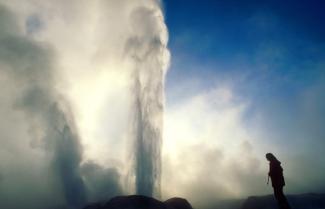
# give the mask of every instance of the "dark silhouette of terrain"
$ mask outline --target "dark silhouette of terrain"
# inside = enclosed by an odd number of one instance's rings
[[[94,203],[88,205],[83,209],[193,209],[189,202],[185,199],[181,198],[171,198],[164,202],[157,200],[153,198],[140,195],[131,195],[129,196],[121,196],[115,197],[109,200],[108,202]]]
[[[190,203],[186,199],[180,198],[172,198],[163,202],[150,197],[143,196],[139,195],[133,195],[129,196],[121,196],[115,197],[105,202],[91,203],[82,209],[193,209]],[[267,195],[263,196],[253,196],[249,197],[245,200],[241,199],[227,200],[219,201],[215,203],[211,203],[209,207],[201,208],[202,209],[277,209],[278,207],[277,202],[273,195]],[[291,195],[287,195],[287,199],[293,209],[325,209],[325,194],[321,194],[307,193],[309,194]]]
[[[321,194],[307,193],[309,194],[293,195],[287,195],[287,197],[288,201],[293,209],[325,209],[325,194]],[[246,199],[243,203],[241,209],[277,209],[278,207],[276,200],[275,200],[273,195],[269,195],[265,196],[253,196]]]
[[[191,205],[187,200],[182,198],[181,198],[176,197],[169,199],[164,202],[168,209],[193,209]]]

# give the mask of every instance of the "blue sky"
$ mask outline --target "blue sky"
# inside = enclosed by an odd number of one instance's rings
[[[325,132],[323,128],[325,112],[325,38],[325,1],[318,0],[306,1],[256,1],[252,0],[244,1],[212,1],[207,0],[199,1],[164,0],[164,7],[170,39],[169,46],[172,55],[171,66],[167,76],[167,108],[189,97],[207,92],[221,85],[227,85],[234,93],[239,101],[244,101],[249,104],[243,113],[242,122],[249,131],[257,132],[261,143],[267,142],[276,146],[278,150],[273,150],[288,162],[306,169],[320,170],[324,164],[320,158],[325,142]],[[321,185],[318,189],[325,192],[325,186]],[[300,187],[297,191],[303,191],[305,187]],[[305,165],[298,165],[301,161]],[[182,83],[186,83],[181,89]]]
[[[284,107],[289,107],[288,111],[294,111],[297,101],[305,89],[324,83],[325,71],[324,67],[325,53],[325,28],[322,24],[325,20],[325,2],[316,0],[310,1],[251,1],[197,1],[165,0],[164,5],[167,26],[170,34],[169,47],[172,54],[171,67],[167,79],[167,90],[173,91],[180,81],[193,77],[203,81],[196,89],[206,90],[213,87],[216,81],[232,80],[241,96],[251,98],[253,102],[252,106],[260,106],[276,100]],[[172,91],[168,100],[172,103]]]
[[[318,69],[311,69],[307,64],[321,62],[325,55],[324,51],[325,29],[322,24],[325,19],[324,9],[325,1],[285,1],[240,1],[168,1],[164,3],[166,16],[166,20],[170,35],[169,47],[173,55],[173,60],[169,77],[171,79],[182,70],[189,71],[184,63],[194,62],[201,66],[208,66],[196,73],[202,74],[207,73],[225,74],[252,71],[252,67],[256,72],[261,75],[260,64],[271,63],[272,67],[269,77],[274,80],[280,76],[287,76],[296,82],[285,90],[290,92],[301,85],[311,82],[318,77]],[[179,64],[183,67],[175,67]]]

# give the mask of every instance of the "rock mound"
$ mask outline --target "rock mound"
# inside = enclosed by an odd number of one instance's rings
[[[291,208],[296,209],[325,209],[325,194],[321,194],[307,193],[309,194],[293,195],[286,195],[286,196],[291,207]],[[269,195],[265,196],[258,196],[260,197],[254,196],[250,197],[245,200],[241,208],[242,209],[278,209],[277,204],[273,196],[274,195]]]
[[[99,203],[93,203],[88,205],[83,209],[193,209],[189,202],[185,199],[181,198],[172,198],[164,202],[162,202],[153,198],[145,196],[139,195],[132,195],[128,196],[118,196],[111,199],[107,202]]]
[[[193,209],[191,205],[186,199],[176,197],[174,198],[169,199],[164,202],[168,209]]]

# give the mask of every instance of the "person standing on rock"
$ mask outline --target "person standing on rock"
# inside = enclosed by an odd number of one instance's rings
[[[270,167],[269,170],[268,177],[271,178],[272,184],[272,186],[274,190],[274,196],[278,203],[279,209],[291,209],[283,192],[283,188],[285,185],[285,183],[283,173],[283,169],[281,166],[281,162],[271,153],[267,153],[266,155],[266,159],[271,163],[269,163]]]

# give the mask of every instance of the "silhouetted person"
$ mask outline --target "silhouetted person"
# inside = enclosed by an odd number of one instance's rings
[[[290,207],[285,196],[283,192],[283,188],[285,185],[285,183],[283,173],[283,169],[281,166],[281,162],[277,160],[277,158],[271,153],[267,153],[266,155],[266,159],[270,162],[270,166],[268,175],[271,179],[272,183],[272,186],[274,190],[274,195],[278,203],[279,208],[282,209],[290,209]]]

